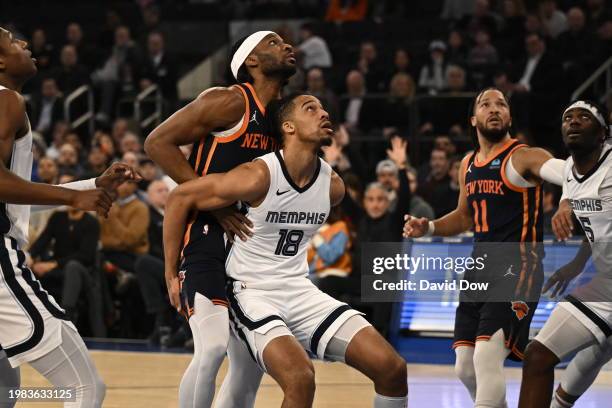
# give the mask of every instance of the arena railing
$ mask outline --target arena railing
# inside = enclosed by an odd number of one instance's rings
[[[163,100],[161,91],[156,84],[153,84],[145,89],[136,96],[133,103],[134,107],[134,118],[142,130],[146,129],[152,125],[157,125],[161,123],[163,106]],[[153,103],[154,109],[150,114],[145,116],[143,105]]]
[[[83,85],[75,90],[66,97],[64,103],[64,115],[65,121],[69,124],[72,129],[76,129],[87,123],[90,136],[93,135],[95,130],[94,96],[91,87],[87,85]],[[86,99],[86,104],[87,108],[86,111],[76,118],[72,118],[71,109],[74,105],[83,95]]]

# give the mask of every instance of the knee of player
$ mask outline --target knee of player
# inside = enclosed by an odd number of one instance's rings
[[[556,355],[543,344],[537,341],[532,341],[526,349],[523,364],[523,370],[530,373],[538,373],[554,369],[554,367],[559,361]]]
[[[400,356],[395,353],[389,353],[385,358],[380,361],[378,373],[374,379],[375,384],[389,389],[397,389],[405,387],[407,383],[407,365],[405,360]]]
[[[309,364],[305,364],[297,366],[286,373],[287,380],[286,382],[289,386],[289,388],[292,388],[296,391],[300,391],[306,393],[313,393],[316,387],[315,382],[315,373],[313,365],[309,361]]]
[[[467,380],[475,378],[475,373],[473,361],[462,361],[457,358],[454,369],[456,374],[458,378],[462,380],[467,379]]]

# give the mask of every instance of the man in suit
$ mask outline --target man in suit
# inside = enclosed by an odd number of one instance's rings
[[[176,87],[178,75],[176,68],[177,64],[175,60],[165,52],[165,48],[163,35],[159,31],[154,31],[148,34],[147,47],[148,53],[147,53],[140,83],[141,89],[145,89],[153,83],[157,84],[160,88],[164,99],[171,101],[177,100],[177,87]]]
[[[36,93],[31,100],[31,107],[30,118],[34,130],[44,135],[45,139],[49,142],[54,123],[63,119],[63,100],[61,92],[58,88],[56,80],[51,77],[47,77],[42,80],[41,85],[40,93]]]

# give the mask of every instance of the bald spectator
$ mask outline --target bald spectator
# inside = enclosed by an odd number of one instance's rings
[[[314,67],[321,68],[330,68],[332,65],[332,57],[325,40],[314,33],[312,25],[309,23],[305,23],[300,28],[300,36],[301,42],[295,49],[300,57],[302,62],[302,66],[305,71],[307,71]]]
[[[138,154],[142,153],[142,144],[140,141],[139,137],[135,134],[131,132],[126,132],[121,140],[120,145],[120,153],[124,153],[131,152]]]
[[[539,5],[539,15],[545,29],[547,35],[553,39],[557,38],[560,34],[568,28],[567,17],[562,11],[558,9],[557,0],[542,0]]]
[[[171,315],[167,299],[164,275],[163,232],[163,216],[169,192],[167,185],[161,180],[154,180],[149,185],[147,191],[147,199],[150,221],[148,231],[149,249],[148,253],[139,256],[135,263],[135,269],[145,304],[147,312],[155,316],[155,327],[150,339],[153,344],[159,344],[160,338],[170,333]]]
[[[81,26],[75,22],[71,22],[66,28],[66,38],[67,44],[75,47],[76,51],[80,58],[82,64],[89,70],[93,70],[98,62],[98,54],[92,44],[84,40],[83,32]]]
[[[568,10],[567,14],[568,30],[562,33],[558,36],[556,41],[557,53],[560,57],[567,79],[566,83],[570,86],[572,91],[581,84],[595,67],[595,63],[597,58],[597,40],[594,34],[586,25],[586,17],[582,9],[575,7]]]
[[[89,83],[89,74],[86,68],[79,63],[78,54],[76,48],[72,45],[66,45],[61,49],[60,60],[61,66],[53,70],[52,70],[50,75],[56,78],[57,84],[59,88],[65,96],[67,96],[81,86]]]
[[[154,84],[158,86],[164,98],[170,101],[175,101],[177,98],[177,81],[178,77],[177,66],[178,64],[172,55],[167,52],[164,38],[161,32],[154,31],[148,34],[147,45],[147,52],[143,66],[140,83],[140,89],[143,90]]]
[[[405,129],[409,126],[410,110],[410,106],[413,100],[416,90],[415,84],[411,76],[406,73],[401,72],[395,74],[390,81],[389,90],[389,96],[386,101],[384,109],[382,112],[383,123],[380,124],[384,127],[391,126]]]
[[[324,72],[319,68],[312,68],[307,72],[306,79],[306,92],[318,98],[327,112],[328,112],[333,123],[338,121],[338,101],[334,92],[327,87]]]
[[[376,93],[385,91],[386,87],[386,74],[383,68],[384,64],[380,61],[376,45],[371,41],[365,41],[361,43],[360,48],[359,59],[355,67],[365,77],[366,88],[369,93]]]
[[[360,123],[360,114],[366,93],[365,80],[360,71],[352,70],[346,75],[346,82],[347,98],[342,100],[341,107],[341,119],[348,128],[351,129],[358,128]]]

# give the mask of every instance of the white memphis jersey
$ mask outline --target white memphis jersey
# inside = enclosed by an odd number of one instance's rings
[[[605,145],[598,163],[590,172],[584,175],[579,174],[575,171],[573,158],[569,157],[566,161],[564,171],[563,198],[569,199],[572,208],[584,231],[591,245],[592,251],[592,258],[597,271],[596,280],[605,279],[612,283],[612,146]]]
[[[30,205],[25,205],[0,203],[0,231],[3,235],[11,237],[17,240],[21,247],[26,246],[28,239],[28,230],[30,214]],[[14,142],[11,156],[10,167],[10,172],[30,182],[33,162],[32,145],[32,132],[30,124],[28,119],[27,123],[28,127],[28,133]],[[0,86],[0,90],[8,88]]]
[[[317,159],[317,167],[312,180],[305,186],[300,188],[290,179],[281,151],[267,154],[258,158],[267,164],[270,174],[270,184],[266,197],[259,206],[249,208],[247,216],[253,223],[253,235],[245,241],[235,240],[226,262],[226,270],[229,277],[247,284],[254,283],[281,287],[287,278],[304,277],[308,274],[307,253],[309,242],[326,220],[330,209],[330,185],[332,170],[330,166],[321,159]]]

